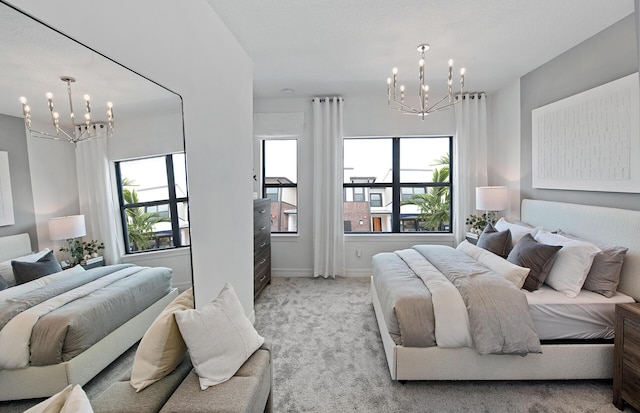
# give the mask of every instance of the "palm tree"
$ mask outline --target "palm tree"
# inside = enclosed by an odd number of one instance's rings
[[[148,249],[152,246],[155,235],[152,227],[159,222],[168,222],[169,220],[156,212],[146,212],[144,207],[134,207],[132,208],[126,208],[127,226],[127,230],[129,238],[130,250],[143,250]],[[125,204],[137,204],[139,200],[137,191],[130,187],[137,186],[133,180],[126,178],[122,178],[123,195]]]
[[[436,231],[441,230],[444,224],[450,221],[450,192],[449,187],[440,186],[431,187],[423,194],[414,194],[410,199],[403,202],[403,206],[408,204],[418,206],[420,210],[419,219],[420,225],[427,231]],[[449,153],[435,160],[430,166],[441,166],[441,169],[435,168],[432,177],[432,182],[437,183],[444,183],[449,182],[450,176],[450,171],[449,166],[450,162]]]

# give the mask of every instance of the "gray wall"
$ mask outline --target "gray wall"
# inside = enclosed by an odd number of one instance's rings
[[[14,225],[0,226],[0,236],[14,235],[19,233],[28,232],[30,236],[33,250],[38,250],[32,187],[31,182],[24,119],[0,114],[0,151],[8,152],[15,223]]]
[[[538,189],[532,189],[532,130],[531,111],[536,108],[590,89],[638,71],[638,50],[636,32],[637,10],[635,15],[631,15],[538,68],[521,78],[521,198],[528,198],[640,210],[640,194]]]

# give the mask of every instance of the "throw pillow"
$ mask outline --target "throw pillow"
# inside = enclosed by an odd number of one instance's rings
[[[518,266],[494,254],[487,250],[478,247],[465,240],[458,245],[457,249],[480,262],[484,265],[513,283],[518,289],[522,288],[526,278],[531,269]]]
[[[178,296],[161,312],[148,329],[141,340],[136,351],[131,372],[130,384],[139,392],[172,372],[180,363],[186,354],[187,348],[175,320],[174,311],[194,309],[193,289],[191,288]]]
[[[85,392],[80,385],[74,385],[70,384],[60,392],[54,395],[25,411],[24,413],[93,413],[93,410]]]
[[[507,257],[508,261],[521,267],[529,268],[530,271],[523,284],[523,288],[529,291],[533,291],[539,289],[542,285],[547,277],[558,251],[563,247],[540,244],[536,241],[530,233],[526,233],[522,238],[514,247]]]
[[[199,310],[193,309],[175,312],[175,316],[181,333],[187,345],[192,363],[199,378],[200,386],[202,390],[230,379],[244,363],[264,342],[264,338],[259,335],[245,314],[241,304],[231,284],[227,283],[216,299]]]
[[[585,281],[583,289],[597,293],[609,298],[615,295],[624,261],[628,248],[624,247],[610,247],[594,244],[602,250],[594,257],[593,262]],[[579,238],[565,233],[560,229],[557,233],[571,239],[582,240]]]
[[[3,279],[5,278],[0,277],[0,291],[4,290],[5,289],[9,288],[9,284]]]
[[[16,283],[12,266],[12,261],[31,262],[35,262],[47,254],[51,249],[46,248],[36,253],[31,253],[26,255],[2,262],[0,262],[0,276],[11,286],[17,285]]]
[[[562,247],[557,254],[556,259],[545,281],[546,284],[570,297],[576,297],[580,292],[590,269],[595,255],[600,252],[599,248],[592,244],[584,241],[573,240],[558,234],[554,234],[547,231],[539,231],[535,236],[535,240],[546,245],[557,245]]]
[[[494,227],[499,231],[504,231],[509,229],[511,233],[511,241],[512,247],[516,245],[522,238],[526,234],[532,234],[533,237],[537,231],[541,229],[540,227],[533,227],[527,224],[521,222],[511,223],[504,219],[505,218],[501,218],[495,223]]]
[[[53,250],[49,252],[35,262],[23,262],[15,260],[11,262],[16,280],[17,284],[22,284],[39,278],[44,276],[62,271],[62,268],[53,254]]]
[[[506,257],[511,249],[511,233],[509,229],[502,231],[498,231],[490,222],[484,229],[479,238],[476,245],[481,248],[483,248],[501,257]]]

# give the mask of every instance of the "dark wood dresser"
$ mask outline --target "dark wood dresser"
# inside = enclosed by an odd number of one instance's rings
[[[254,200],[254,299],[260,294],[271,280],[271,246],[270,237],[271,227],[271,208],[270,199],[258,199]]]
[[[614,349],[613,404],[619,409],[623,408],[624,402],[628,403],[636,409],[640,409],[640,304],[634,303],[632,304],[617,304],[616,309],[615,342]]]

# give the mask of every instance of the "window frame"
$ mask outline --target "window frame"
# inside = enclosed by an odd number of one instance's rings
[[[267,194],[267,188],[276,188],[277,190],[278,202],[282,202],[282,190],[286,188],[295,188],[296,196],[296,227],[295,231],[279,231],[271,229],[271,234],[298,234],[299,212],[299,201],[298,180],[297,176],[299,172],[298,166],[299,144],[299,138],[262,138],[260,146],[261,148],[261,196],[264,198],[270,198]],[[289,182],[267,183],[266,180],[266,141],[277,141],[280,140],[292,140],[296,142],[296,183]],[[280,219],[282,215],[281,207],[279,209],[280,217],[277,218]]]
[[[185,202],[187,206],[187,215],[189,208],[189,199],[188,194],[183,197],[178,197],[175,190],[175,178],[173,158],[174,153],[169,154],[115,161],[114,163],[116,179],[123,239],[125,248],[125,254],[130,255],[149,252],[162,251],[188,247],[191,245],[182,245],[182,241],[178,213],[178,205]],[[131,162],[139,160],[157,158],[161,158],[165,157],[165,165],[167,176],[168,198],[160,200],[126,204],[124,198],[124,188],[122,184],[121,163]],[[171,219],[171,232],[174,246],[166,248],[155,248],[138,251],[132,251],[129,240],[128,223],[126,209],[139,208],[156,207],[162,205],[168,205],[169,212]],[[183,152],[174,154],[185,154]],[[188,191],[187,187],[184,191]]]
[[[367,189],[380,188],[392,188],[392,194],[391,231],[359,231],[343,232],[347,235],[368,234],[409,234],[413,235],[420,234],[453,234],[454,221],[453,209],[454,199],[454,188],[453,183],[454,179],[453,142],[453,136],[445,135],[440,136],[388,136],[366,137],[365,139],[386,139],[392,141],[392,183],[373,182],[365,183],[343,182],[343,193],[348,190],[360,187]],[[400,142],[404,139],[412,139],[415,138],[421,138],[448,139],[449,155],[449,181],[444,183],[434,182],[400,182]],[[424,188],[425,192],[432,187],[445,187],[449,188],[449,225],[448,230],[430,231],[401,231],[402,221],[407,221],[407,219],[403,219],[400,212],[400,208],[402,204],[402,188],[414,188],[417,187]],[[358,137],[344,137],[343,140],[354,140],[363,139]],[[417,218],[413,218],[416,222],[416,226],[419,226]]]

